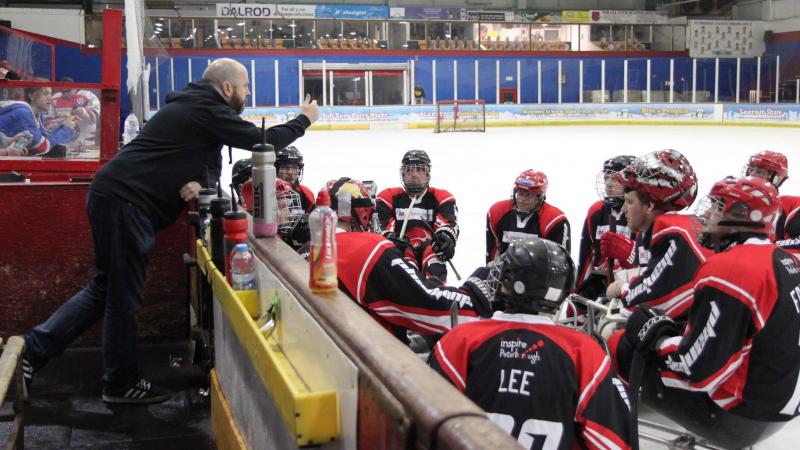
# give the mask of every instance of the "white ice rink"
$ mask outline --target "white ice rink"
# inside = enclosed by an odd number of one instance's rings
[[[379,189],[400,185],[399,168],[402,154],[409,149],[425,149],[432,159],[432,186],[449,190],[457,199],[461,232],[453,262],[463,277],[484,263],[485,243],[485,214],[492,203],[510,197],[515,176],[529,168],[545,171],[549,179],[547,201],[565,212],[572,227],[572,253],[576,261],[582,225],[587,209],[597,198],[595,180],[604,160],[618,154],[640,155],[654,150],[672,148],[681,151],[692,164],[699,178],[699,196],[707,193],[713,183],[727,175],[739,175],[750,154],[766,149],[783,152],[789,157],[790,177],[781,189],[781,193],[800,195],[800,128],[713,126],[566,126],[490,128],[484,133],[473,132],[436,134],[427,130],[310,131],[295,144],[305,157],[304,183],[316,193],[327,180],[345,176],[376,181]],[[796,449],[800,440],[800,419],[757,447],[761,449]],[[225,165],[223,179],[226,186],[230,181],[230,166]],[[250,156],[248,152],[235,150],[234,159]],[[448,276],[450,284],[458,284],[452,274]],[[643,442],[645,448],[654,448]]]

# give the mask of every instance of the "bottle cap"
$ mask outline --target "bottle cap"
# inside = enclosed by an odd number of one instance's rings
[[[248,247],[249,246],[245,243],[240,243],[235,246],[235,250],[238,252],[245,252],[249,250]]]
[[[274,163],[276,160],[276,155],[275,150],[273,145],[265,143],[266,144],[257,144],[253,146],[252,151],[252,157],[254,165],[262,164],[267,163]]]
[[[331,205],[331,201],[330,196],[327,190],[328,189],[323,189],[319,191],[317,198],[316,204],[319,206],[329,206]]]

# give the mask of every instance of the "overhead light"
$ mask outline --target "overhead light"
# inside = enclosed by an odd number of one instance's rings
[[[293,28],[297,26],[295,25],[297,24],[293,23],[288,26]]]
[[[239,26],[244,26],[245,24],[245,22],[243,21],[236,24]]]
[[[227,27],[226,29],[227,31],[231,31],[234,29],[231,27]]]

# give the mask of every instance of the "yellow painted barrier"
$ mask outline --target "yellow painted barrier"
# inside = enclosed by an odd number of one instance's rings
[[[298,446],[314,445],[335,440],[340,437],[341,429],[337,391],[332,390],[326,391],[312,391],[299,373],[303,369],[294,367],[273,337],[265,339],[258,329],[254,319],[261,315],[257,291],[234,291],[227,282],[224,276],[214,265],[206,248],[198,241],[197,246],[198,264],[211,283],[214,294],[243,347],[250,357],[265,389],[270,395],[285,424]]]

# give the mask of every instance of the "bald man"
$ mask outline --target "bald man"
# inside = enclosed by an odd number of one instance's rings
[[[49,359],[60,355],[75,338],[97,320],[103,318],[103,400],[109,403],[155,403],[165,401],[171,394],[141,376],[136,361],[137,313],[141,307],[148,256],[154,245],[156,233],[175,222],[188,201],[196,198],[202,184],[210,185],[218,178],[221,168],[221,150],[224,144],[248,150],[261,140],[261,129],[239,117],[250,93],[248,74],[244,66],[232,59],[217,59],[209,65],[200,81],[167,96],[166,105],[146,124],[141,132],[97,172],[87,195],[87,208],[95,250],[95,276],[89,284],[62,306],[44,323],[36,327],[27,335],[23,366],[27,385],[31,384],[35,372],[43,367]],[[303,135],[305,131],[318,117],[318,105],[308,97],[301,106],[297,118],[267,130],[267,141],[277,148],[284,148]]]

